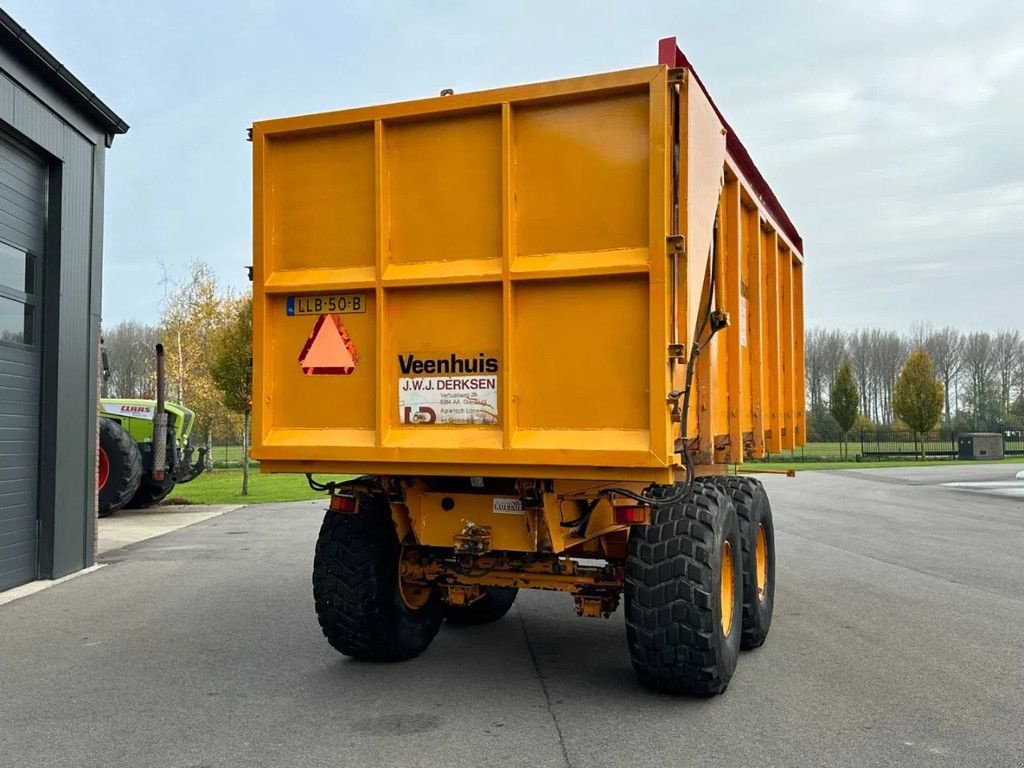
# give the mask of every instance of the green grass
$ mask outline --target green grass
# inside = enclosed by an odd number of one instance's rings
[[[306,479],[303,475],[281,474],[260,474],[258,468],[250,471],[248,496],[241,496],[242,469],[218,469],[202,475],[191,482],[176,487],[169,498],[169,503],[216,504],[249,504],[294,501],[313,499],[326,499],[326,494],[309,490]]]
[[[844,448],[839,442],[815,442],[791,451],[786,451],[780,454],[773,455],[772,460],[789,461],[844,461]],[[845,447],[846,460],[854,461],[857,455],[861,454],[862,445],[858,437],[851,440]],[[931,441],[924,443],[927,451],[949,451],[952,445],[949,441]],[[911,452],[915,450],[914,442],[901,443],[903,450]],[[876,449],[875,445],[867,441],[862,447],[869,452]],[[907,460],[914,460],[909,455]],[[872,460],[869,456],[866,461]]]
[[[257,465],[250,470],[249,496],[240,496],[242,471],[238,468],[220,469],[204,474],[192,482],[177,487],[169,499],[169,503],[220,504],[249,504],[294,501],[325,498],[325,493],[310,491],[304,476],[287,474],[260,474]],[[769,470],[777,471],[796,470],[800,471],[850,469],[865,470],[884,468],[968,465],[987,463],[1022,464],[1024,457],[1012,457],[994,462],[931,459],[923,461],[912,458],[875,461],[871,460],[855,461],[851,459],[859,452],[859,443],[849,445],[851,460],[839,461],[839,443],[814,443],[794,452],[773,456],[770,462],[745,462],[743,468],[748,471]],[[214,460],[218,463],[226,459],[237,463],[241,457],[240,447],[228,448],[229,454],[221,447],[215,449]]]

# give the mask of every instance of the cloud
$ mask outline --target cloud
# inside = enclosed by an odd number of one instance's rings
[[[853,326],[880,322],[904,329],[916,321],[951,322],[951,308],[969,291],[985,298],[985,318],[956,317],[964,324],[1019,326],[1024,233],[1024,152],[1020,147],[1024,110],[1024,10],[1006,2],[940,3],[909,0],[847,4],[785,0],[769,4],[662,1],[633,5],[615,2],[423,3],[370,2],[292,4],[270,0],[170,7],[167,3],[95,0],[66,4],[58,14],[31,0],[13,0],[5,8],[133,126],[108,154],[105,242],[105,320],[155,319],[155,302],[135,286],[159,281],[158,259],[181,267],[196,257],[208,260],[227,281],[242,289],[251,246],[249,149],[242,132],[254,119],[421,97],[451,86],[459,91],[653,64],[659,36],[675,34],[797,225],[806,243],[808,324]]]

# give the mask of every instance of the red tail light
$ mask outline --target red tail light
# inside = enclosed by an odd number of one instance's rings
[[[615,520],[617,524],[646,524],[648,521],[648,508],[645,506],[618,506],[614,508]]]
[[[345,495],[331,495],[329,507],[333,511],[349,514],[356,512],[357,504],[355,496]]]

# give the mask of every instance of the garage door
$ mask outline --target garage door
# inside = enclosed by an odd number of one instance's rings
[[[46,198],[46,165],[39,159],[0,132],[0,591],[36,578],[40,417],[41,347],[41,265],[44,245]]]

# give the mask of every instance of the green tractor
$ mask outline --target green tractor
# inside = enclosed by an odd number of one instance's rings
[[[192,411],[180,405],[165,402],[164,349],[157,344],[157,400],[104,398],[99,401],[98,515],[105,518],[122,507],[139,509],[156,505],[169,495],[175,486],[195,479],[205,469],[206,449],[200,447],[198,461],[191,463],[193,451],[189,438],[195,419]],[[103,378],[110,376],[106,353],[102,350]]]

